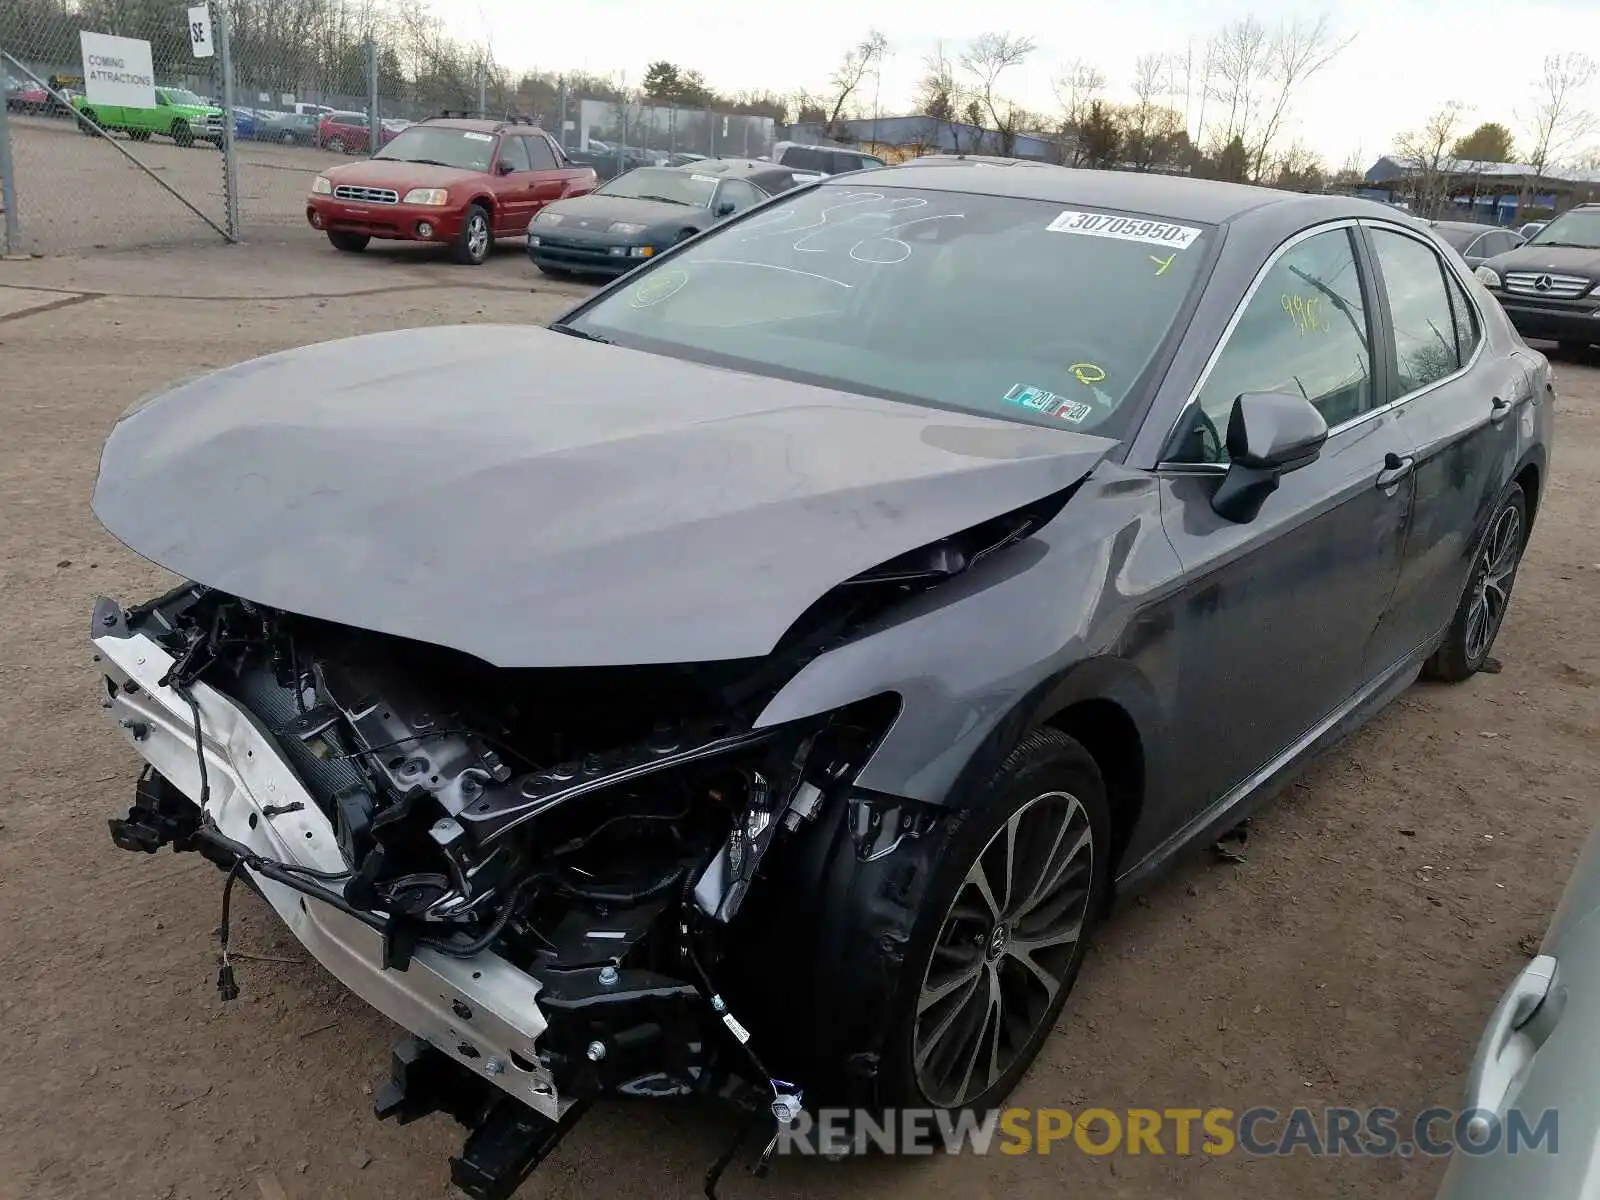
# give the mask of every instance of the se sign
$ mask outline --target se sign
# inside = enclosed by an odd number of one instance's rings
[[[188,25],[194,58],[213,57],[212,28],[208,2],[188,8]]]
[[[80,43],[87,101],[94,105],[151,108],[156,107],[151,47],[148,41],[80,31]]]

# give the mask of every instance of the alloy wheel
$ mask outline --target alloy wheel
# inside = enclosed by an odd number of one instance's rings
[[[913,1038],[913,1065],[922,1093],[937,1106],[958,1107],[987,1092],[1012,1067],[1053,1007],[1087,923],[1095,850],[1090,817],[1080,799],[1057,790],[1036,797],[1023,804],[990,839],[960,883],[934,943],[918,997]]]
[[[489,237],[489,232],[486,220],[481,215],[473,215],[469,220],[467,241],[469,254],[476,261],[481,259],[486,255]]]
[[[1466,651],[1469,662],[1475,662],[1486,653],[1498,630],[1508,605],[1511,582],[1519,562],[1522,545],[1522,517],[1517,507],[1507,505],[1498,514],[1487,538],[1476,570],[1466,626]]]

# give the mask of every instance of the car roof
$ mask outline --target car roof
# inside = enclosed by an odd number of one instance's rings
[[[1499,227],[1483,223],[1463,221],[1434,221],[1430,223],[1433,228],[1466,232],[1480,233],[1499,228]]]
[[[769,161],[748,159],[702,159],[666,169],[697,175],[719,175],[723,177],[745,179],[766,190],[785,190],[794,185],[797,172],[794,168]]]
[[[1302,209],[1307,222],[1346,216],[1368,216],[1394,220],[1394,210],[1374,202],[1344,195],[1299,193],[1249,185],[1154,173],[1089,170],[1022,161],[1000,164],[990,162],[914,160],[873,170],[873,186],[914,188],[1092,206],[1216,224],[1228,222],[1253,211],[1270,207]],[[855,186],[848,179],[841,186]]]

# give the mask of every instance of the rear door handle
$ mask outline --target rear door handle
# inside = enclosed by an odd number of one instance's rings
[[[1495,424],[1501,423],[1512,411],[1516,403],[1497,396],[1492,399],[1490,411],[1490,421]]]
[[[1385,455],[1384,470],[1377,476],[1377,487],[1384,489],[1393,487],[1411,473],[1415,465],[1414,455],[1402,457],[1391,452]]]

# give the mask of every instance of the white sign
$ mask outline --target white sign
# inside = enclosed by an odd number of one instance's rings
[[[1100,213],[1089,213],[1069,210],[1063,212],[1045,227],[1050,231],[1141,242],[1179,250],[1187,249],[1202,234],[1199,228],[1164,222]]]
[[[212,27],[208,2],[188,8],[188,29],[195,58],[208,58],[213,56]]]
[[[156,108],[151,46],[148,41],[82,31],[80,37],[86,100],[94,105]]]

